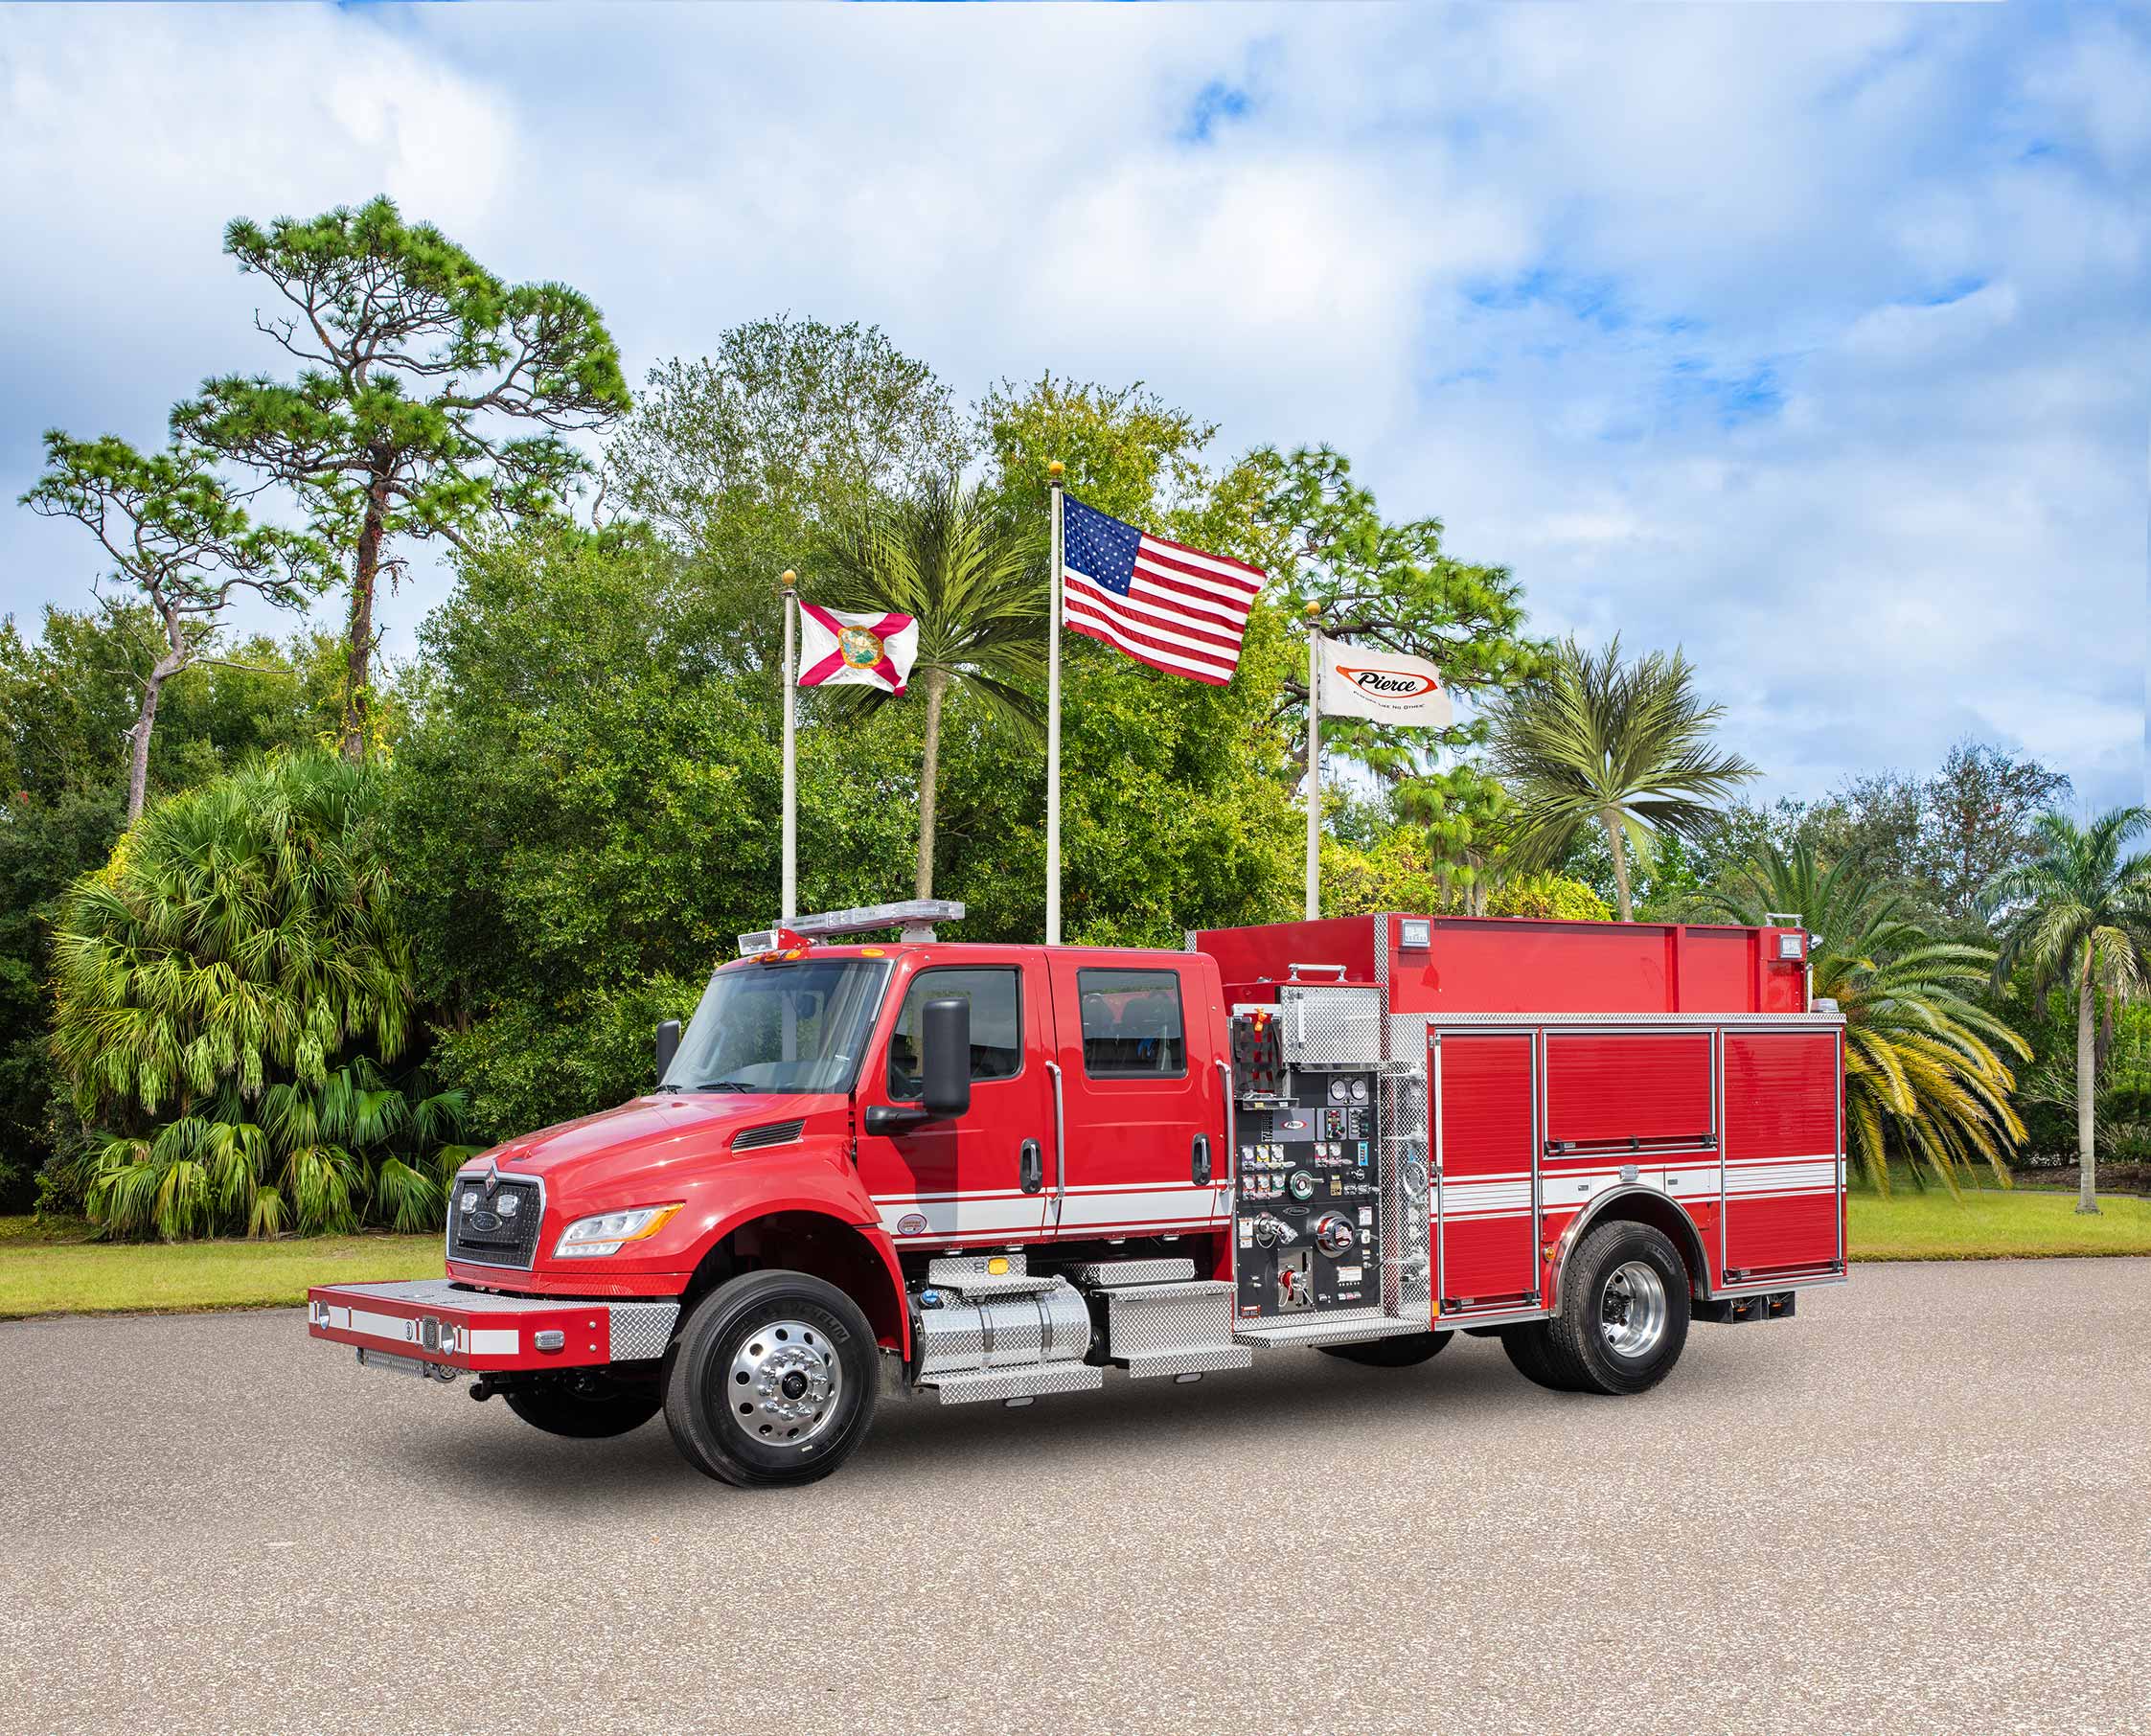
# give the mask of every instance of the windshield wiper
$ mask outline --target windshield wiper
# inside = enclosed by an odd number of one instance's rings
[[[699,1091],[725,1091],[744,1093],[758,1093],[762,1088],[744,1082],[725,1080],[712,1082],[705,1082],[690,1088]]]

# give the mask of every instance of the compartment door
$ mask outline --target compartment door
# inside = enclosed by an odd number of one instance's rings
[[[1728,1032],[1725,1036],[1725,1276],[1736,1288],[1762,1281],[1773,1274],[1830,1267],[1842,1261],[1842,1163],[1839,1032]]]
[[[1537,1292],[1535,1178],[1536,1037],[1531,1031],[1436,1031],[1430,1033],[1430,1124],[1435,1130],[1436,1315],[1485,1312],[1532,1298]]]
[[[1640,1185],[1660,1191],[1686,1205],[1702,1206],[1716,1199],[1719,1170],[1712,1066],[1713,1037],[1707,1030],[1642,1032],[1550,1032],[1547,1039],[1543,1199],[1548,1217],[1567,1217],[1613,1188]]]

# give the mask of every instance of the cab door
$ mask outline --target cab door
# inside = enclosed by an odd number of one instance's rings
[[[1092,954],[1050,950],[1045,954],[1052,990],[1056,1062],[1061,1070],[1066,1150],[1055,1222],[1062,1240],[1202,1232],[1224,1225],[1229,1218],[1230,1160],[1224,1134],[1226,1082],[1212,1032],[1223,1028],[1223,1009],[1212,1005],[1211,968],[1188,954]]]
[[[1044,1231],[1057,1176],[1051,1082],[1045,1065],[1052,1021],[1041,951],[1033,949],[994,963],[925,964],[903,984],[893,1013],[883,1010],[884,1035],[870,1053],[858,1086],[858,1165],[883,1228],[901,1247],[1015,1244],[1037,1240]],[[867,1134],[864,1112],[869,1106],[917,1104],[922,1093],[917,1039],[921,1012],[928,999],[964,998],[971,1007],[972,1107],[960,1121],[929,1123],[890,1134]]]

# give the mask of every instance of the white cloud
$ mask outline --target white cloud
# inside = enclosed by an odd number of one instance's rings
[[[1925,765],[1967,729],[2043,754],[2106,801],[2139,792],[2151,268],[2140,188],[2151,143],[2151,45],[2126,15],[1869,9],[1428,10],[826,9],[15,10],[0,54],[0,216],[18,243],[7,288],[0,484],[19,492],[47,422],[155,438],[165,406],[211,371],[275,364],[246,322],[255,298],[217,251],[228,217],[313,211],[386,189],[512,277],[562,277],[600,300],[633,367],[707,349],[723,325],[780,308],[876,321],[970,394],[1004,374],[1140,377],[1224,424],[1228,443],[1332,441],[1351,452],[1392,514],[1440,514],[1457,553],[1515,566],[1541,628],[1685,646],[1776,787],[1813,791],[1863,764]],[[17,512],[0,522],[0,608],[77,596],[89,569],[80,540]],[[388,614],[400,646],[442,582],[423,569]]]

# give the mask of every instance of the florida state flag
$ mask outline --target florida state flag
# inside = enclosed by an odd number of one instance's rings
[[[902,695],[919,646],[916,618],[896,612],[878,614],[827,609],[801,602],[799,607],[801,634],[798,685],[802,687],[840,684],[875,685],[894,695]]]

